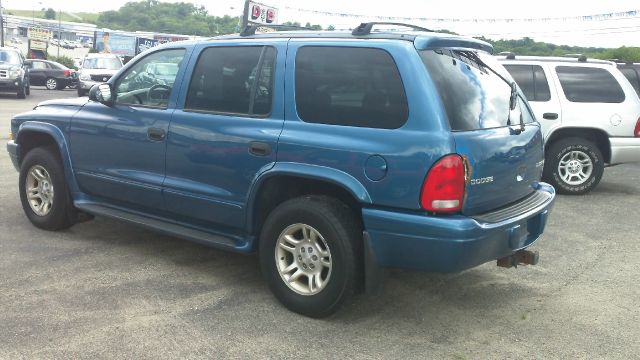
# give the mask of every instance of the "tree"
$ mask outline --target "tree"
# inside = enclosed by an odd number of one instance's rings
[[[48,8],[45,12],[44,14],[46,19],[56,19],[56,11],[54,9],[50,8]]]
[[[330,24],[327,28],[328,31],[333,31],[335,30],[335,26],[331,25]]]

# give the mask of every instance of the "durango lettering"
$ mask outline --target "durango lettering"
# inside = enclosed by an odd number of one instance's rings
[[[470,184],[472,185],[476,185],[488,183],[493,182],[493,176],[489,177],[487,177],[476,179],[471,179]]]

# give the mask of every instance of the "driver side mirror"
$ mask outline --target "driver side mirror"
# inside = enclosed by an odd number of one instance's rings
[[[25,69],[30,69],[32,68],[32,64],[30,63],[26,63],[25,61],[24,66]]]
[[[112,106],[114,102],[114,98],[112,94],[112,89],[110,84],[106,83],[97,84],[92,87],[89,92],[89,99],[95,101],[96,101],[108,106]]]

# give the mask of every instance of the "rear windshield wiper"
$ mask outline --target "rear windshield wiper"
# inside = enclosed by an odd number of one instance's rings
[[[515,109],[517,105],[517,86],[515,81],[510,81],[492,68],[481,59],[476,53],[469,51],[460,51],[461,54],[476,62],[479,65],[487,69],[493,73],[497,76],[507,84],[509,85],[510,89],[509,109],[507,121],[507,125],[511,127],[511,121],[510,119],[511,111]],[[523,117],[521,114],[520,119],[520,130],[517,134],[521,133],[525,129]]]

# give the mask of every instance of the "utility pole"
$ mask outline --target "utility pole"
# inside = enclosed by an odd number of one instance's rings
[[[2,0],[0,0],[0,47],[4,47],[4,37],[5,39],[4,30],[4,20],[2,4]]]
[[[58,39],[57,54],[58,59],[60,56],[60,49],[61,31],[61,9],[59,9],[58,14],[58,18],[59,22],[58,27]]]

